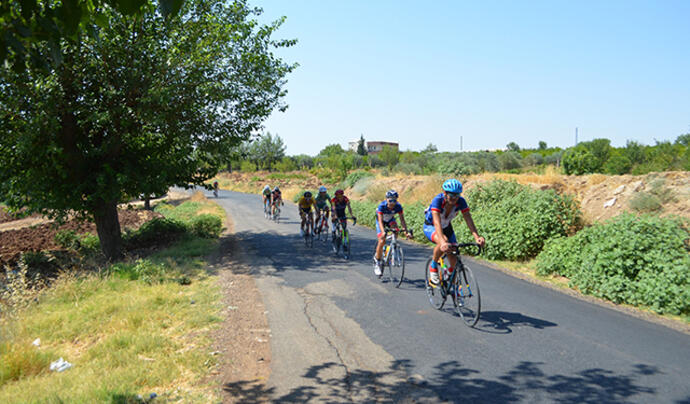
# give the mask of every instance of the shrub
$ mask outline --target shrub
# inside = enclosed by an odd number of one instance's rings
[[[418,164],[414,163],[402,163],[402,162],[397,164],[394,168],[397,171],[404,173],[408,175],[413,175],[420,174],[422,173],[422,169]]]
[[[219,217],[209,214],[203,214],[193,218],[189,226],[192,233],[198,237],[207,238],[215,238],[219,236],[223,227],[223,223]]]
[[[374,181],[373,177],[364,177],[357,181],[352,188],[354,192],[360,195],[365,195],[370,187]]]
[[[140,280],[148,284],[161,283],[165,281],[166,266],[160,263],[155,263],[149,260],[143,259],[139,259],[134,262],[122,262],[114,264],[109,268],[109,272],[124,279],[131,280]]]
[[[162,241],[167,242],[177,239],[187,231],[187,227],[180,221],[164,218],[155,218],[143,224],[140,228],[133,232],[125,234],[124,241],[132,247],[147,247]]]
[[[672,218],[658,218],[647,215],[637,216],[626,213],[600,224],[586,228],[572,237],[551,240],[537,258],[537,273],[542,274],[556,273],[569,277],[571,285],[584,293],[608,299],[614,302],[646,306],[657,312],[687,315],[690,311],[690,260],[686,243],[690,236],[687,220]]]
[[[346,188],[352,188],[356,183],[365,178],[373,178],[374,176],[373,174],[367,171],[354,171],[347,176],[343,183]]]
[[[548,239],[573,233],[581,224],[581,214],[575,201],[571,196],[558,194],[552,190],[540,191],[512,182],[495,181],[475,187],[467,195],[468,204],[472,210],[472,216],[480,234],[487,238],[486,256],[491,259],[523,260],[536,256],[541,250]],[[454,227],[459,240],[473,242],[474,240],[459,214]]]
[[[672,190],[666,187],[664,179],[657,179],[649,183],[649,190],[644,192],[640,192],[634,195],[629,202],[629,206],[634,210],[641,212],[651,212],[661,210],[664,204],[671,202],[675,200],[675,196]]]

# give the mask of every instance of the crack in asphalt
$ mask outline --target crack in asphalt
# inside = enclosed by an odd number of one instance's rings
[[[323,338],[333,350],[338,358],[339,364],[345,371],[345,381],[346,387],[350,401],[353,401],[353,396],[351,378],[351,374],[340,351],[330,338],[318,331],[318,327],[314,323],[311,316],[308,311],[311,299],[314,295],[303,289],[296,289],[298,295],[302,297],[304,303],[303,308],[303,312],[309,324],[317,335]],[[331,323],[324,319],[334,331],[335,329]]]

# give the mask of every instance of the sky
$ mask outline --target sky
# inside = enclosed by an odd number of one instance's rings
[[[690,0],[625,1],[467,1],[347,0],[250,0],[250,4],[264,9],[259,21],[264,23],[287,17],[274,38],[299,40],[295,46],[274,52],[286,62],[300,64],[287,78],[287,112],[275,111],[265,123],[265,130],[284,139],[287,155],[315,155],[329,143],[344,146],[363,135],[368,142],[377,140],[398,142],[401,150],[421,150],[431,142],[441,151],[465,151],[502,149],[511,141],[523,148],[535,148],[541,140],[551,147],[571,147],[575,142],[576,127],[579,142],[606,137],[616,147],[624,146],[628,139],[652,146],[656,141],[675,140],[679,134],[690,133]]]

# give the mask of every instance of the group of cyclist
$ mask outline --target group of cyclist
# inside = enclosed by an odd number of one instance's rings
[[[483,247],[486,239],[479,235],[469,210],[466,200],[460,196],[462,192],[462,184],[456,179],[448,179],[442,185],[442,192],[434,197],[424,213],[425,217],[423,231],[428,240],[435,244],[432,260],[429,269],[430,276],[429,280],[432,285],[438,285],[440,281],[439,260],[442,255],[450,251],[457,242],[452,224],[452,220],[460,213],[476,242]],[[349,199],[345,195],[342,189],[336,190],[334,199],[328,195],[326,187],[321,186],[315,198],[310,191],[305,192],[298,202],[298,209],[301,220],[301,235],[305,230],[305,225],[310,225],[309,231],[314,232],[314,222],[318,223],[322,214],[328,218],[332,212],[333,233],[338,220],[345,229],[346,219],[345,209],[349,210],[349,215],[353,217]],[[374,257],[374,273],[378,276],[382,276],[382,252],[388,229],[398,229],[396,215],[400,216],[400,222],[407,237],[411,238],[412,234],[408,229],[404,217],[402,205],[398,201],[398,193],[391,189],[386,193],[385,198],[376,208],[376,228],[378,241]],[[263,193],[265,205],[269,201],[275,210],[276,203],[283,204],[278,186],[270,193],[270,187],[266,186]],[[447,276],[451,276],[457,262],[456,256],[449,254],[450,266],[447,270]],[[316,214],[316,221],[312,220],[312,207]]]
[[[263,188],[262,195],[263,201],[264,211],[272,216],[274,215],[279,206],[285,205],[282,199],[282,193],[277,185],[272,191],[269,185],[267,185]]]
[[[324,215],[327,219],[332,218],[332,226],[331,231],[334,235],[336,229],[335,225],[338,221],[344,230],[347,225],[347,219],[346,210],[349,211],[350,217],[354,217],[349,199],[344,195],[344,191],[341,189],[336,190],[333,198],[330,197],[325,186],[321,186],[315,198],[310,191],[306,191],[297,203],[299,213],[301,220],[300,233],[304,236],[305,226],[309,226],[308,231],[314,233],[314,223],[320,223],[321,216]],[[312,215],[312,207],[316,215],[315,219]],[[322,230],[317,227],[317,231]]]

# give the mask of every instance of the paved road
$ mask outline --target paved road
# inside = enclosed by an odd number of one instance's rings
[[[357,402],[376,401],[411,402],[503,402],[690,403],[690,336],[508,275],[480,264],[471,264],[482,290],[482,317],[476,329],[469,329],[454,314],[431,309],[423,287],[423,264],[430,253],[430,248],[405,242],[407,279],[399,289],[390,289],[373,276],[371,260],[375,231],[359,226],[352,228],[353,256],[349,262],[332,255],[328,245],[317,243],[308,249],[298,235],[299,224],[295,205],[287,204],[280,224],[263,219],[260,196],[221,191],[218,201],[233,218],[238,239],[253,263],[252,267],[266,307],[271,331],[272,373],[267,388],[246,386],[246,401],[269,394],[272,400],[283,402]]]

